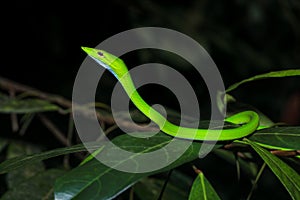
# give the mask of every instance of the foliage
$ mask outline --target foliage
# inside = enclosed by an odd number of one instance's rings
[[[1,199],[49,199],[55,197],[55,199],[109,199],[119,196],[126,198],[126,195],[138,198],[142,198],[147,195],[152,199],[161,196],[165,199],[174,199],[174,193],[178,197],[193,199],[214,199],[222,197],[222,194],[218,195],[218,188],[214,188],[214,184],[210,184],[203,172],[193,167],[196,173],[191,176],[195,178],[193,183],[190,175],[180,172],[180,166],[184,165],[189,166],[189,171],[193,171],[191,165],[200,161],[198,157],[202,142],[194,141],[184,154],[170,165],[155,171],[143,173],[131,173],[118,171],[103,164],[93,157],[98,154],[109,155],[110,148],[105,142],[94,142],[82,144],[41,152],[41,148],[28,144],[19,144],[1,137],[0,142],[0,149],[7,159],[0,164],[0,174],[6,174],[6,183],[7,191],[3,194]],[[219,143],[214,146],[214,152],[226,161],[237,164],[237,173],[240,178],[240,168],[247,175],[247,179],[252,182],[254,189],[258,182],[263,169],[258,170],[261,161],[266,163],[293,199],[299,199],[300,189],[300,176],[294,167],[299,165],[299,156],[296,150],[300,149],[300,127],[292,126],[279,126],[275,126],[257,131],[243,140],[237,140],[227,144]],[[137,132],[140,137],[133,137],[126,134],[117,135],[111,140],[114,144],[125,150],[137,153],[139,155],[159,149],[175,139],[161,132],[151,137],[146,137],[153,133]],[[20,114],[28,114],[46,112],[60,111],[61,109],[57,102],[55,103],[40,99],[34,100],[9,98],[3,93],[0,98],[11,111],[9,112],[5,109],[0,109],[1,113]],[[81,164],[75,166],[67,165],[73,168],[67,172],[56,167],[45,169],[45,165],[42,161],[62,155],[67,155],[84,151],[86,146],[97,151],[97,154],[90,155],[84,160],[80,157]],[[291,76],[299,76],[299,70],[290,70],[268,73],[254,77],[267,78]],[[135,161],[134,156],[123,160],[112,160],[112,157],[108,156],[107,161],[120,165],[130,160]],[[228,89],[232,90],[242,83],[253,81],[257,78],[250,78],[235,84]],[[188,141],[176,139],[178,143],[173,153]],[[163,176],[170,170],[175,171],[165,178],[165,183],[158,176]],[[294,162],[286,162],[275,155],[283,156]],[[206,127],[208,123],[204,121],[200,123],[200,127]],[[146,119],[137,115],[141,123]],[[58,131],[52,126],[46,126],[53,131]],[[72,122],[69,126],[69,132],[72,131]],[[176,181],[172,180],[172,176],[177,176]],[[166,152],[165,159],[169,157]],[[252,189],[248,196],[250,199]],[[105,106],[100,109],[106,110]],[[256,153],[252,152],[251,147]],[[261,156],[260,160],[257,155]]]
[[[17,83],[0,77],[0,199],[52,199],[58,195],[66,197],[86,195],[90,191],[96,197],[103,194],[116,197],[116,199],[191,199],[200,197],[228,199],[299,199],[299,136],[300,132],[299,121],[288,121],[299,112],[295,106],[299,105],[299,77],[281,78],[286,73],[299,73],[300,59],[300,4],[298,0],[278,1],[247,1],[243,0],[223,1],[194,0],[178,1],[139,0],[125,1],[118,0],[106,1],[73,1],[71,10],[69,4],[52,2],[16,1],[3,2],[2,8],[10,13],[2,12],[1,23],[2,47],[0,75],[19,82]],[[145,26],[165,27],[179,31],[198,41],[209,53],[220,70],[224,82],[227,87],[227,110],[229,114],[246,109],[253,109],[259,113],[264,125],[273,127],[257,131],[245,140],[236,140],[218,144],[214,150],[203,159],[196,158],[196,153],[186,154],[176,163],[160,171],[149,174],[127,174],[107,168],[95,160],[85,149],[86,144],[100,154],[104,149],[104,143],[81,144],[74,131],[70,98],[74,79],[78,68],[86,55],[81,51],[80,46],[93,46],[113,35],[132,28]],[[144,49],[125,54],[124,58],[129,67],[151,62],[164,63],[183,73],[192,84],[201,102],[201,116],[209,116],[209,101],[203,81],[185,60],[166,52],[150,49]],[[101,82],[102,86],[95,105],[99,115],[98,119],[109,138],[126,148],[125,140],[130,144],[132,140],[116,127],[108,105],[110,101],[110,92],[115,80],[103,75]],[[180,119],[176,102],[171,100],[168,92],[157,93],[147,87],[145,91],[141,91],[145,99],[166,105],[170,118],[178,123]],[[133,108],[131,116],[137,123],[148,123],[147,119]],[[136,126],[132,126],[124,115],[119,113],[120,120],[128,129],[139,132]],[[167,141],[171,138],[160,132],[151,141]],[[194,142],[195,151],[202,144],[198,142]],[[275,122],[290,122],[293,126]],[[100,169],[109,171],[103,174],[99,174]],[[41,90],[31,88],[25,85],[31,85]],[[56,93],[51,95],[42,91]],[[151,145],[145,141],[140,144]],[[77,182],[86,178],[84,183]],[[100,188],[96,183],[102,183]]]

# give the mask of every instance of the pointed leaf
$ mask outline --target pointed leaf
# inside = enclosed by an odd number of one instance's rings
[[[300,175],[293,169],[277,157],[251,140],[245,139],[247,143],[251,145],[252,148],[256,151],[269,167],[281,182],[289,193],[292,198],[292,199],[296,200],[300,199]]]
[[[206,200],[220,200],[220,198],[214,189],[206,178],[202,172],[200,172],[197,176],[192,186],[191,191],[189,196],[189,200],[197,200],[201,199]]]
[[[258,75],[243,80],[230,86],[226,89],[226,93],[227,93],[235,89],[241,85],[245,83],[257,80],[269,78],[277,78],[284,77],[295,76],[299,76],[300,74],[300,70],[298,69],[289,69],[291,70],[287,70],[277,71],[271,72]]]

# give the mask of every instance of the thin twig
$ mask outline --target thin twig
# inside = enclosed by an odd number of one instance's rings
[[[172,169],[168,172],[167,177],[164,183],[158,198],[157,200],[162,200],[163,195],[166,189],[168,183],[170,179],[171,175],[173,171],[173,169]]]
[[[192,167],[194,171],[197,175],[203,173],[203,172],[194,165],[192,165]]]
[[[74,130],[74,124],[73,120],[72,113],[70,113],[68,127],[67,138],[68,146],[71,146],[72,145],[72,141]],[[70,164],[69,160],[70,156],[71,155],[67,154],[63,157],[65,158],[63,160],[65,168],[68,169],[70,168]]]
[[[0,88],[10,91],[13,90],[16,92],[25,93],[32,96],[38,97],[59,105],[67,109],[71,110],[73,106],[73,110],[80,112],[86,116],[90,116],[92,113],[93,115],[92,110],[88,109],[86,106],[82,106],[75,103],[63,97],[56,95],[40,91],[40,90],[13,81],[2,77],[0,75]],[[136,124],[132,123],[127,120],[120,119],[119,118],[118,123],[124,127],[128,128],[129,130],[140,131],[158,131],[159,129],[155,127],[148,127],[146,128]],[[111,125],[116,123],[115,122],[114,118],[110,115],[105,116],[100,114],[99,112],[96,112],[97,119],[102,123],[106,123]],[[60,114],[65,114],[65,112],[61,110]]]
[[[238,153],[240,152],[234,151],[235,162],[236,166],[237,176],[237,180],[239,189],[237,190],[237,194],[235,195],[240,196],[241,196],[241,187],[240,189],[241,185],[241,168],[239,160],[239,155]]]
[[[38,114],[38,117],[43,124],[47,127],[60,142],[66,146],[71,146],[71,144],[61,131],[45,116],[42,114]],[[75,153],[74,155],[81,160],[83,159],[83,156],[79,153]]]
[[[67,137],[68,145],[70,146],[72,145],[72,141],[74,130],[74,124],[73,117],[72,113],[70,113],[69,118],[68,128]]]
[[[18,83],[2,77],[0,77],[0,86],[2,89],[11,90],[13,89],[16,92],[25,92],[29,95],[35,96],[40,98],[50,100],[48,101],[54,102],[64,107],[70,108],[72,106],[72,102],[60,96],[47,93],[41,91],[31,87]]]
[[[67,139],[61,131],[50,121],[47,117],[42,114],[38,114],[38,117],[43,124],[47,127],[60,142],[66,146],[69,146],[69,143]]]
[[[241,166],[240,165],[238,152],[234,152],[235,161],[237,174],[237,180],[240,184],[241,179],[240,181],[241,175]]]
[[[262,174],[266,166],[266,163],[264,162],[256,177],[256,178],[248,195],[247,198],[247,200],[250,200],[255,189],[257,185],[258,181]]]
[[[19,129],[18,119],[16,114],[14,113],[13,113],[9,116],[11,116],[12,130],[13,132],[17,132]],[[9,94],[11,98],[14,98],[15,96],[15,90],[11,88],[9,91]]]
[[[19,133],[22,137],[24,135],[33,119],[35,115],[35,113],[27,113],[29,114],[25,114],[21,119],[21,127]]]
[[[85,108],[82,109],[82,106],[80,106],[61,96],[43,92],[39,90],[13,81],[2,77],[0,75],[0,88],[10,91],[13,90],[16,92],[22,92],[32,96],[38,97],[42,99],[48,100],[50,102],[55,103],[65,108],[70,109],[72,108],[72,105],[76,110],[77,109],[84,112],[89,110]],[[104,118],[98,113],[96,113],[98,119],[104,121],[108,123],[112,123],[114,121],[110,118]],[[62,114],[65,111],[61,111]],[[89,114],[91,113],[86,113]]]
[[[293,157],[297,155],[297,151],[290,151],[276,150],[272,150],[271,153],[278,156],[285,157]]]
[[[129,195],[129,200],[134,200],[134,187],[131,187]]]
[[[54,192],[54,188],[52,187],[42,198],[42,200],[49,200],[51,196]]]

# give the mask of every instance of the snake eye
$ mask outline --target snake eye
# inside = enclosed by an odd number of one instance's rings
[[[101,52],[98,52],[98,55],[102,57],[105,55]]]

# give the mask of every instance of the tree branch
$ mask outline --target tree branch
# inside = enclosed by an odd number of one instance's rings
[[[65,98],[58,95],[48,93],[44,92],[32,87],[18,83],[0,76],[0,88],[1,88],[8,91],[12,91],[13,90],[16,94],[17,92],[21,93],[25,93],[29,95],[44,99],[50,102],[55,103],[67,109],[71,109],[72,107],[78,111],[81,112],[87,116],[88,116],[93,113],[90,112],[85,106],[81,106]],[[157,131],[160,130],[156,127],[145,127],[132,123],[125,119],[118,119],[118,121],[119,125],[120,125],[128,130],[141,131]],[[111,125],[115,124],[115,121],[113,117],[109,115],[103,116],[105,115],[102,115],[98,112],[96,112],[97,119],[101,122]]]

